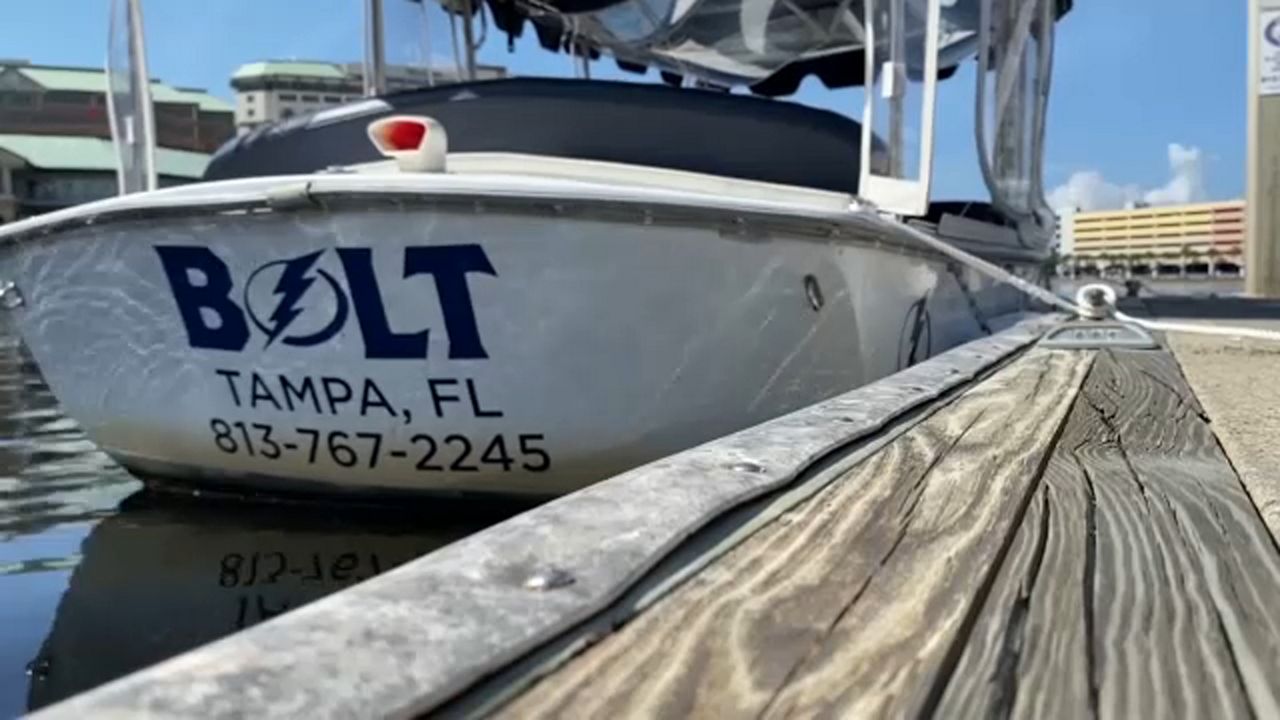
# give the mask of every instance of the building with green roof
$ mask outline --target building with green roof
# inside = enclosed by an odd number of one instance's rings
[[[11,134],[0,133],[0,150],[20,158],[30,167],[51,171],[66,170],[116,173],[118,161],[113,142],[96,137]],[[202,176],[210,156],[204,153],[166,148],[156,148],[157,174],[179,180],[195,180]]]
[[[19,60],[0,60],[0,222],[115,195],[117,160],[111,140],[106,98],[107,80],[103,69],[41,65]],[[202,89],[174,86],[156,79],[151,86],[157,137],[157,170],[161,185],[172,185],[200,179],[211,152],[235,134],[232,105]]]
[[[0,133],[0,223],[111,196],[117,193],[117,156],[112,141],[98,137]],[[202,176],[209,159],[208,153],[157,147],[156,160],[159,184],[164,187],[195,181]]]
[[[234,88],[238,84],[250,84],[256,81],[277,78],[281,79],[291,77],[312,80],[330,80],[347,82],[351,79],[343,66],[325,61],[268,60],[244,64],[233,73],[231,81]]]
[[[109,138],[106,97],[107,87],[106,73],[100,68],[71,67],[33,64],[24,60],[0,60],[0,133],[98,137]],[[157,139],[160,146],[210,153],[235,133],[232,105],[202,89],[178,87],[153,79],[151,88],[156,120]]]

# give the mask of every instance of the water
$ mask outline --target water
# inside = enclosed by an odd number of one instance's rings
[[[35,364],[0,316],[0,717],[10,717],[45,705],[294,608],[432,550],[526,508],[511,504],[479,506],[435,503],[419,507],[357,508],[320,504],[218,502],[177,494],[150,492],[95,447],[62,411]]]

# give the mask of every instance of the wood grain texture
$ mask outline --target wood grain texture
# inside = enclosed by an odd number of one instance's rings
[[[936,710],[939,717],[1278,717],[1280,707],[1280,554],[1216,441],[1195,398],[1168,353],[1118,352],[1099,356],[1046,470],[1043,482]]]
[[[1176,333],[1169,335],[1169,343],[1190,385],[1211,419],[1211,425],[1274,537],[1280,539],[1280,441],[1280,344],[1260,340]],[[1280,318],[1280,303],[1274,303],[1274,315]],[[1271,327],[1280,327],[1280,319],[1271,322]]]
[[[789,511],[615,633],[598,643],[498,712],[503,717],[659,717],[822,716],[849,717],[916,714],[936,700],[935,682],[955,661],[958,644],[1016,530],[1046,456],[1093,358],[1089,353],[1033,351],[975,387],[807,501]]]

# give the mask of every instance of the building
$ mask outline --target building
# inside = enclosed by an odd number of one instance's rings
[[[358,63],[343,64],[319,61],[269,60],[242,65],[232,76],[231,85],[235,92],[235,123],[238,131],[245,132],[259,125],[362,99],[364,82],[362,65]],[[425,67],[391,66],[386,69],[387,90],[392,92],[460,81],[458,73],[451,68],[428,71]],[[493,79],[507,76],[504,67],[481,65],[477,67],[477,79]]]
[[[117,191],[117,159],[111,140],[106,98],[107,80],[102,69],[39,65],[26,61],[0,60],[0,223],[115,195]],[[157,171],[162,187],[200,179],[209,154],[234,133],[232,106],[200,89],[175,87],[154,79],[152,89],[157,135]]]
[[[1068,210],[1059,213],[1056,218],[1054,248],[1061,255],[1070,255],[1074,250],[1074,210]]]
[[[1156,207],[1133,207],[1123,210],[1065,214],[1060,218],[1064,226],[1062,234],[1072,238],[1068,272],[1090,275],[1164,275],[1241,273],[1243,268],[1244,220],[1244,201],[1235,201]]]
[[[97,137],[111,139],[106,100],[106,75],[102,69],[38,65],[25,61],[0,60],[0,133]],[[177,87],[153,79],[151,88],[158,146],[201,152],[212,152],[235,132],[231,105],[201,89]]]
[[[0,133],[0,224],[38,214],[110,197],[117,193],[117,158],[112,141],[98,137]],[[209,154],[168,148],[157,148],[156,160],[159,185],[166,187],[198,180],[202,176]]]
[[[1160,207],[1138,207],[1124,210],[1062,214],[1062,237],[1072,237],[1072,247],[1063,270],[1067,275],[1158,276],[1197,274],[1239,274],[1243,272],[1243,249],[1245,233],[1245,203],[1241,200]]]

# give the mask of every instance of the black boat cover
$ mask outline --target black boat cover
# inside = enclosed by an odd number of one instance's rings
[[[541,78],[508,78],[413,90],[382,97],[393,108],[309,128],[307,116],[260,128],[228,142],[215,154],[204,173],[207,180],[313,172],[332,166],[374,161],[381,158],[365,133],[372,120],[391,114],[417,114],[433,117],[447,128],[450,152],[513,152],[635,164],[844,192],[857,193],[862,125],[839,114],[788,102],[713,91],[633,83]]]

